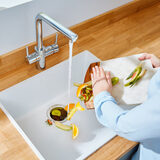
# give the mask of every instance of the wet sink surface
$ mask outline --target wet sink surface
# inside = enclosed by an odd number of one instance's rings
[[[72,86],[71,93],[71,98],[68,98],[68,62],[67,60],[41,73],[18,84],[0,93],[0,100],[2,104],[2,108],[9,117],[11,116],[11,120],[16,127],[35,152],[40,159],[53,160],[60,160],[64,159],[67,160],[84,159],[104,144],[115,136],[115,133],[111,130],[102,126],[96,119],[95,115],[94,110],[86,110],[82,112],[77,112],[71,120],[71,122],[66,122],[66,124],[74,123],[78,126],[79,130],[79,135],[76,140],[72,140],[72,132],[64,131],[59,129],[54,126],[48,126],[45,122],[47,118],[47,111],[49,107],[55,104],[61,104],[65,105],[70,102],[75,103],[79,101],[76,95],[76,87]],[[73,57],[72,66],[72,82],[83,82],[84,77],[87,69],[90,63],[95,62],[100,60],[88,51],[85,51]],[[82,106],[85,105],[81,102]]]

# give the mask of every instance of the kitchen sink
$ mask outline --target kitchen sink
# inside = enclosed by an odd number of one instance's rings
[[[2,103],[1,107],[16,128],[33,150],[39,159],[54,160],[76,160],[84,159],[114,137],[116,134],[112,130],[105,127],[100,124],[96,119],[94,110],[77,111],[77,112],[70,121],[66,122],[67,125],[73,123],[77,125],[79,129],[79,135],[76,140],[72,140],[72,132],[59,129],[53,125],[49,127],[45,122],[47,119],[47,112],[49,107],[55,104],[61,104],[65,105],[69,103],[76,103],[80,100],[76,96],[76,91],[77,87],[72,86],[71,91],[71,98],[68,97],[68,59],[39,74],[28,79],[1,92],[0,93],[0,102]],[[85,51],[73,57],[72,64],[72,82],[83,82],[86,71],[91,62],[101,61],[99,59],[88,51]],[[85,107],[83,103],[80,104]]]

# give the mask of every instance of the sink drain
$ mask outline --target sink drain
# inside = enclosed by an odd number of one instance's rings
[[[53,105],[48,109],[47,114],[48,118],[54,122],[54,121],[65,122],[67,117],[67,112],[64,108],[65,106],[60,104],[56,104],[54,105]]]

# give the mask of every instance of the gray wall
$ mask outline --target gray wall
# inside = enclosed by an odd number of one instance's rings
[[[35,28],[34,19],[37,13],[40,12],[44,12],[65,26],[68,27],[81,22],[88,19],[98,15],[112,9],[122,5],[131,1],[133,0],[35,0],[32,2],[28,3],[12,8],[0,11],[0,55],[1,55],[10,51],[16,49],[29,43],[35,41]],[[44,36],[54,33],[55,31],[49,27],[45,25],[44,26]]]

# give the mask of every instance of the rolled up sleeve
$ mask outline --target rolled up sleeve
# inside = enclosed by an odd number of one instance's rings
[[[99,122],[106,126],[107,127],[114,129],[116,129],[116,125],[119,117],[120,116],[126,113],[128,111],[126,111],[118,106],[115,100],[111,95],[109,92],[105,91],[100,93],[94,98],[94,104],[95,108],[96,116]]]

